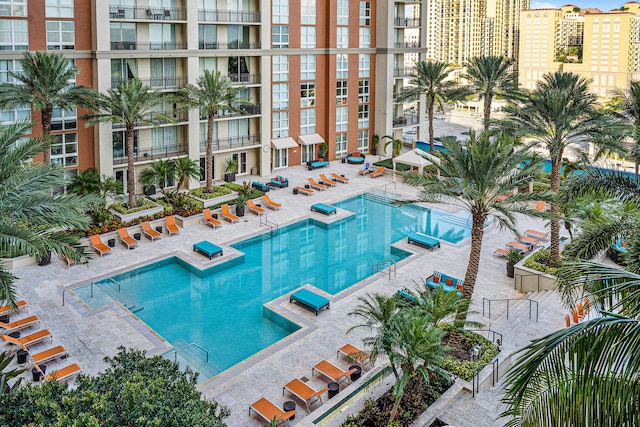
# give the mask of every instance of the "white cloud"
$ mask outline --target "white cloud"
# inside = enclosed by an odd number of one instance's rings
[[[560,7],[556,5],[548,2],[534,1],[532,1],[530,5],[530,9],[544,9],[557,8]]]

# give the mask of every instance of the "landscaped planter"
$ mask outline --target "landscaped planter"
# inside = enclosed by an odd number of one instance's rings
[[[179,215],[175,215],[175,220],[177,225],[183,228],[189,227],[191,226],[198,225],[203,217],[202,213],[196,215],[192,215],[187,217],[183,217]]]
[[[115,216],[123,223],[128,223],[137,218],[151,216],[155,215],[164,211],[164,207],[160,205],[156,205],[156,207],[128,214],[123,214],[111,209],[110,212]]]
[[[221,196],[209,199],[204,199],[191,195],[189,196],[203,203],[204,208],[216,205],[221,203],[228,202],[234,200],[238,197],[238,192],[230,192],[232,193]]]
[[[550,274],[546,273],[526,267],[520,262],[514,266],[514,288],[520,292],[524,293],[533,292],[538,292],[544,290],[553,290],[557,289],[557,277]]]
[[[39,260],[35,257],[27,255],[23,255],[18,257],[10,258],[0,258],[0,263],[2,263],[6,269],[13,269],[37,264]]]

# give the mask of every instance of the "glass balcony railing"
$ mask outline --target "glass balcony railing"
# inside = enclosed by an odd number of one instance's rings
[[[184,42],[173,41],[155,42],[147,42],[125,41],[111,41],[111,50],[177,50],[186,49],[188,43]]]
[[[411,67],[406,67],[408,68],[394,68],[394,77],[411,77],[415,76],[416,71],[415,68]]]
[[[160,147],[153,147],[134,150],[134,160],[135,162],[152,160],[173,157],[179,156],[187,154],[188,144],[170,144]],[[113,165],[127,163],[129,157],[124,154],[122,150],[113,150]]]
[[[157,7],[143,7],[127,6],[111,5],[109,10],[111,19],[136,20],[186,20],[186,8]]]
[[[260,23],[261,16],[259,11],[228,10],[214,10],[198,9],[198,17],[199,21],[206,22],[239,23]]]
[[[227,50],[246,49],[261,49],[261,42],[240,42],[236,41],[230,42],[211,42],[199,41],[199,49]]]
[[[420,27],[420,18],[408,17],[404,17],[406,18],[395,18],[394,21],[394,26],[399,27]]]
[[[246,147],[253,146],[261,144],[260,134],[253,134],[244,136],[221,138],[217,138],[212,141],[213,150],[216,151],[241,147]],[[200,140],[200,151],[204,153],[206,150],[206,140]]]

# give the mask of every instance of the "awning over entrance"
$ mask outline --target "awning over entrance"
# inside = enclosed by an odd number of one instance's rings
[[[286,138],[280,138],[271,140],[271,146],[276,149],[279,150],[283,149],[294,148],[298,146],[298,145],[293,138],[289,137],[284,137]]]
[[[302,135],[301,135],[297,138],[299,138],[299,144],[302,145],[311,145],[324,143],[325,141],[319,134],[315,133],[316,134]]]

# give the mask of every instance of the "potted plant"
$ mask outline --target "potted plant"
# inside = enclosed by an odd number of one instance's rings
[[[380,136],[376,134],[375,133],[372,137],[372,144],[370,148],[370,152],[375,155],[377,152],[378,144],[380,140]]]
[[[245,216],[245,210],[247,201],[249,197],[251,190],[250,182],[244,181],[241,188],[238,189],[238,195],[235,206],[236,208],[236,215],[240,217]]]
[[[234,182],[238,168],[238,164],[237,160],[236,160],[231,157],[226,159],[226,164],[224,178],[225,183],[226,182]]]
[[[324,142],[320,145],[319,150],[318,157],[321,158],[326,158],[328,153],[328,144],[325,142]]]
[[[514,275],[514,265],[516,264],[524,258],[524,254],[517,250],[509,250],[506,256],[507,264],[507,276],[513,279]]]

